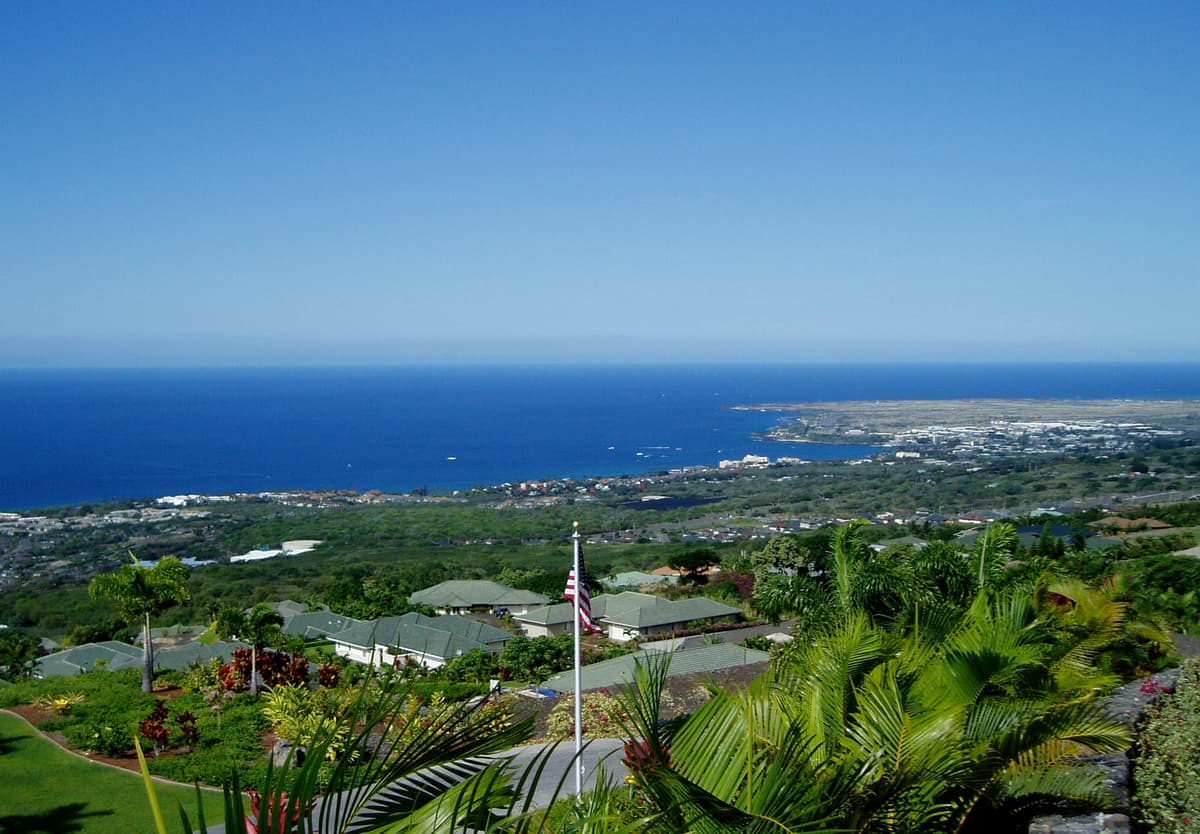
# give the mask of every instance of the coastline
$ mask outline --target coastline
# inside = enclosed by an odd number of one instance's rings
[[[1200,393],[1200,365],[826,365],[408,368],[174,370],[0,375],[0,407],[5,408],[7,432],[0,441],[6,476],[0,484],[0,508],[18,510],[187,493],[215,494],[289,489],[448,493],[483,485],[532,480],[650,474],[752,455],[778,457],[778,443],[802,440],[804,458],[836,461],[879,454],[872,432],[787,433],[777,427],[802,413],[840,403],[942,402],[1067,403],[1073,408],[1090,398],[1133,404]]]

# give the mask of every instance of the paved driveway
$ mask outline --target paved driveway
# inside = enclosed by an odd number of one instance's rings
[[[574,741],[566,741],[554,747],[541,773],[541,777],[532,788],[533,802],[536,807],[547,807],[557,798],[562,798],[573,794],[575,789],[574,756]],[[583,791],[587,792],[594,788],[597,776],[602,769],[607,780],[621,783],[629,772],[622,763],[624,741],[617,739],[598,739],[586,742],[583,753],[584,771]],[[514,749],[513,766],[518,773],[551,745],[538,744]]]

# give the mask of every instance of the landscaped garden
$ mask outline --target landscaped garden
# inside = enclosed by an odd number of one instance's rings
[[[316,671],[307,659],[280,652],[240,650],[233,660],[158,678],[171,688],[142,693],[134,670],[19,683],[0,689],[0,705],[13,705],[76,749],[134,764],[130,751],[136,734],[155,774],[289,797],[257,804],[256,825],[302,818],[318,794],[352,795],[355,807],[320,811],[319,830],[331,834],[375,797],[363,831],[450,830],[726,832],[730,831],[985,832],[1018,825],[1037,810],[1065,800],[1103,810],[1112,801],[1100,774],[1083,765],[1092,754],[1119,754],[1136,741],[1129,725],[1105,711],[1099,699],[1118,684],[1155,672],[1173,662],[1171,642],[1137,599],[1145,592],[1118,575],[1074,575],[1051,557],[1015,560],[1016,535],[1007,525],[992,525],[966,554],[948,542],[879,553],[868,546],[857,523],[839,527],[822,559],[824,576],[774,570],[766,561],[747,566],[764,574],[754,603],[771,616],[797,617],[796,641],[774,650],[770,671],[743,689],[711,687],[707,704],[687,715],[666,719],[662,664],[642,670],[637,688],[588,698],[584,732],[627,738],[628,783],[599,787],[584,804],[565,803],[545,812],[523,806],[498,764],[471,756],[528,740],[533,725],[514,719],[502,701],[471,705],[443,693],[455,685],[475,692],[472,676],[494,670],[492,658],[466,657],[433,676],[414,668],[351,682],[329,665]],[[1194,774],[1195,671],[1183,675],[1178,694],[1165,697],[1143,732],[1133,805],[1156,833],[1188,830],[1200,807]],[[510,641],[533,677],[559,662],[562,639],[539,643]],[[308,755],[299,768],[272,768],[269,752],[278,737]],[[571,735],[571,712],[559,707],[549,721],[552,735]],[[776,544],[766,556],[773,561],[798,564],[809,557]],[[262,694],[249,692],[254,669],[266,684]]]
[[[142,780],[134,774],[81,760],[40,736],[18,717],[0,712],[0,831],[27,834],[82,832],[89,834],[127,834],[153,831],[154,824]],[[160,785],[158,789],[165,806],[172,813],[177,799],[195,812],[198,795],[193,788]],[[204,791],[201,795],[207,820],[222,820],[223,799],[220,792]]]

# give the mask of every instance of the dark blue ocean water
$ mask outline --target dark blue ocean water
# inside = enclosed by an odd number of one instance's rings
[[[30,371],[0,371],[0,509],[16,510],[114,498],[306,488],[449,489],[543,477],[641,473],[756,453],[830,459],[867,455],[868,448],[807,445],[801,449],[753,441],[750,433],[770,428],[778,415],[728,410],[730,405],[771,401],[1001,397],[1040,398],[1200,398],[1200,364],[1110,365],[832,364],[777,366],[494,367]]]

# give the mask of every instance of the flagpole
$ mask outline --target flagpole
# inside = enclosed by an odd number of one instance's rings
[[[576,797],[581,796],[584,770],[582,757],[583,735],[582,719],[581,650],[581,584],[584,579],[581,574],[581,553],[579,524],[576,520],[573,525],[573,575],[575,579],[575,591],[573,595],[574,671],[574,690],[575,769]]]

